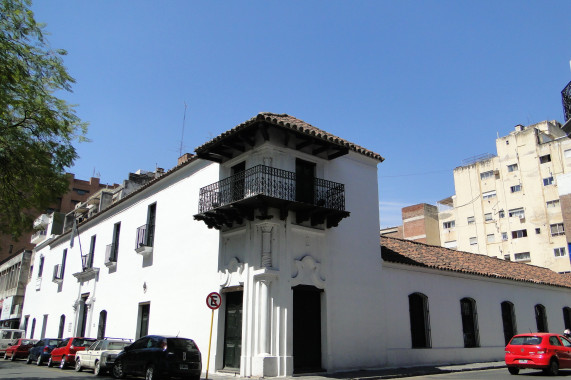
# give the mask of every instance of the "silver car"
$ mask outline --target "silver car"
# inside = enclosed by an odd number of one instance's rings
[[[112,368],[114,363],[115,358],[120,351],[122,351],[125,346],[131,344],[131,340],[127,339],[113,338],[103,338],[105,339],[98,340],[85,350],[77,353],[76,358],[75,370],[79,372],[83,369],[93,369],[95,375],[99,376],[104,374]]]

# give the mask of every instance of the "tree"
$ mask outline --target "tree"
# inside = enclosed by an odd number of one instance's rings
[[[86,140],[87,124],[81,121],[76,114],[74,107],[56,96],[56,92],[71,91],[71,85],[75,82],[64,67],[62,57],[66,55],[66,50],[52,50],[43,34],[44,25],[35,22],[30,0],[0,0],[0,228],[0,232],[18,238],[22,232],[31,229],[33,218],[45,210],[59,197],[68,191],[68,181],[64,168],[70,167],[78,156],[72,142]]]

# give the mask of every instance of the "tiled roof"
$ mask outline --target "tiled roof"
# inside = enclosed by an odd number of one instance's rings
[[[379,154],[352,143],[313,126],[306,122],[286,114],[278,114],[267,112],[262,112],[254,117],[223,133],[206,143],[195,149],[197,153],[228,137],[244,129],[257,122],[262,121],[281,127],[299,132],[303,134],[335,144],[349,149],[382,162],[385,159]]]
[[[518,281],[562,287],[571,288],[571,276],[559,274],[549,269],[521,263],[508,261],[483,255],[449,249],[444,247],[434,246],[407,240],[382,236],[381,241],[381,253],[384,261],[402,264],[437,269],[495,278]]]

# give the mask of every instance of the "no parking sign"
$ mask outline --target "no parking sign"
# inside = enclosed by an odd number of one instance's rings
[[[210,356],[211,341],[212,337],[212,332],[214,312],[217,309],[221,306],[221,295],[216,292],[211,292],[206,298],[206,304],[212,311],[209,342],[208,351],[208,355],[206,373],[206,379],[208,379],[209,362]]]
[[[213,310],[214,310],[218,309],[221,305],[221,296],[219,293],[215,292],[211,292],[207,297],[206,299],[206,303],[209,308]]]

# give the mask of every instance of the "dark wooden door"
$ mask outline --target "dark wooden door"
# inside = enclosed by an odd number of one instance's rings
[[[314,204],[314,193],[315,171],[315,164],[310,162],[298,159],[296,161],[296,201],[312,204]]]
[[[243,292],[241,291],[226,293],[225,322],[224,349],[224,368],[235,369],[239,369],[240,367],[241,348],[242,338],[242,320],[243,298]]]
[[[294,373],[305,373],[309,372],[322,371],[321,360],[321,291],[313,286],[298,286],[293,288],[293,343]]]

